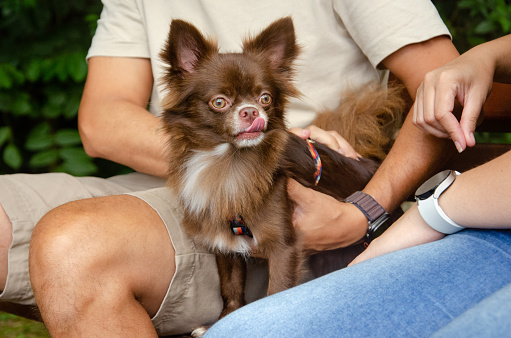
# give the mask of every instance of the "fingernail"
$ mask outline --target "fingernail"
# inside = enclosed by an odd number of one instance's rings
[[[476,140],[475,142],[475,136],[473,132],[471,132],[470,135],[471,140],[475,145]]]
[[[338,152],[343,155],[344,155],[344,153],[341,147],[340,149],[339,147]]]
[[[457,141],[455,141],[455,145],[457,149],[458,153],[462,153],[463,151],[463,150],[459,142]]]

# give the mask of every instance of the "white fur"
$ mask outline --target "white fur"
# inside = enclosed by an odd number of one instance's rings
[[[207,245],[209,245],[211,249],[214,249],[224,253],[236,252],[237,253],[248,257],[251,252],[251,245],[257,246],[257,241],[255,237],[251,238],[247,236],[236,236],[234,239],[234,243],[226,241],[224,237],[220,236],[216,236],[213,243],[208,242]]]
[[[196,329],[190,335],[194,338],[199,338],[203,337],[203,336],[206,332],[208,330],[207,327],[200,327]]]
[[[217,161],[222,161],[231,145],[224,143],[217,146],[212,151],[196,151],[194,155],[190,158],[186,164],[185,172],[182,180],[183,184],[181,192],[182,199],[186,204],[186,206],[190,212],[200,213],[216,201],[212,197],[211,184],[201,184],[201,179],[212,165],[213,167]],[[228,196],[235,198],[236,187],[234,182],[227,182],[227,184],[223,184],[219,182],[218,186],[222,185]]]

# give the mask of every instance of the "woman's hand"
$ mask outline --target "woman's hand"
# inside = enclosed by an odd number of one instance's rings
[[[492,88],[493,79],[495,66],[490,58],[484,58],[476,47],[451,62],[437,69],[426,74],[423,83],[418,87],[414,108],[413,121],[415,125],[424,131],[440,138],[451,138],[454,142],[458,152],[462,152],[466,147],[475,145],[474,133],[482,106]],[[456,98],[463,107],[462,115],[460,121],[452,114]]]

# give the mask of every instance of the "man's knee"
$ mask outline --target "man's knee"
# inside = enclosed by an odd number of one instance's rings
[[[87,307],[93,302],[105,301],[105,306],[113,306],[124,299],[135,298],[139,299],[149,313],[154,314],[157,310],[166,293],[175,269],[174,254],[166,228],[156,212],[144,202],[132,196],[122,195],[109,197],[96,198],[69,203],[52,210],[39,221],[34,230],[31,242],[29,259],[31,280],[35,298],[43,314],[48,310],[45,306],[54,307],[54,299],[69,299],[69,305],[75,308],[81,306]]]
[[[35,227],[32,236],[29,255],[30,276],[35,292],[51,277],[62,281],[78,278],[80,274],[84,274],[93,261],[99,259],[95,243],[92,239],[95,225],[91,212],[80,208],[76,201],[56,208],[44,216]]]

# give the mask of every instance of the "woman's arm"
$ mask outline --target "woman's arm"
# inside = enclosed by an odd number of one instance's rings
[[[486,228],[511,229],[511,190],[511,181],[509,177],[509,171],[511,167],[511,151],[485,164],[457,176],[454,182],[439,198],[439,204],[443,211],[456,223],[467,228]],[[415,203],[408,211],[385,232],[371,243],[368,248],[353,261],[350,265],[387,253],[437,240],[443,238],[445,235],[431,228],[422,218]]]
[[[414,107],[414,123],[422,130],[438,137],[445,138],[452,138],[459,152],[463,151],[466,147],[475,145],[474,131],[481,111],[481,107],[491,90],[493,81],[511,83],[511,59],[509,55],[511,51],[511,34],[475,47],[468,51],[458,58],[446,65],[427,74],[417,93],[417,97]],[[464,106],[460,121],[451,113],[456,99]]]

